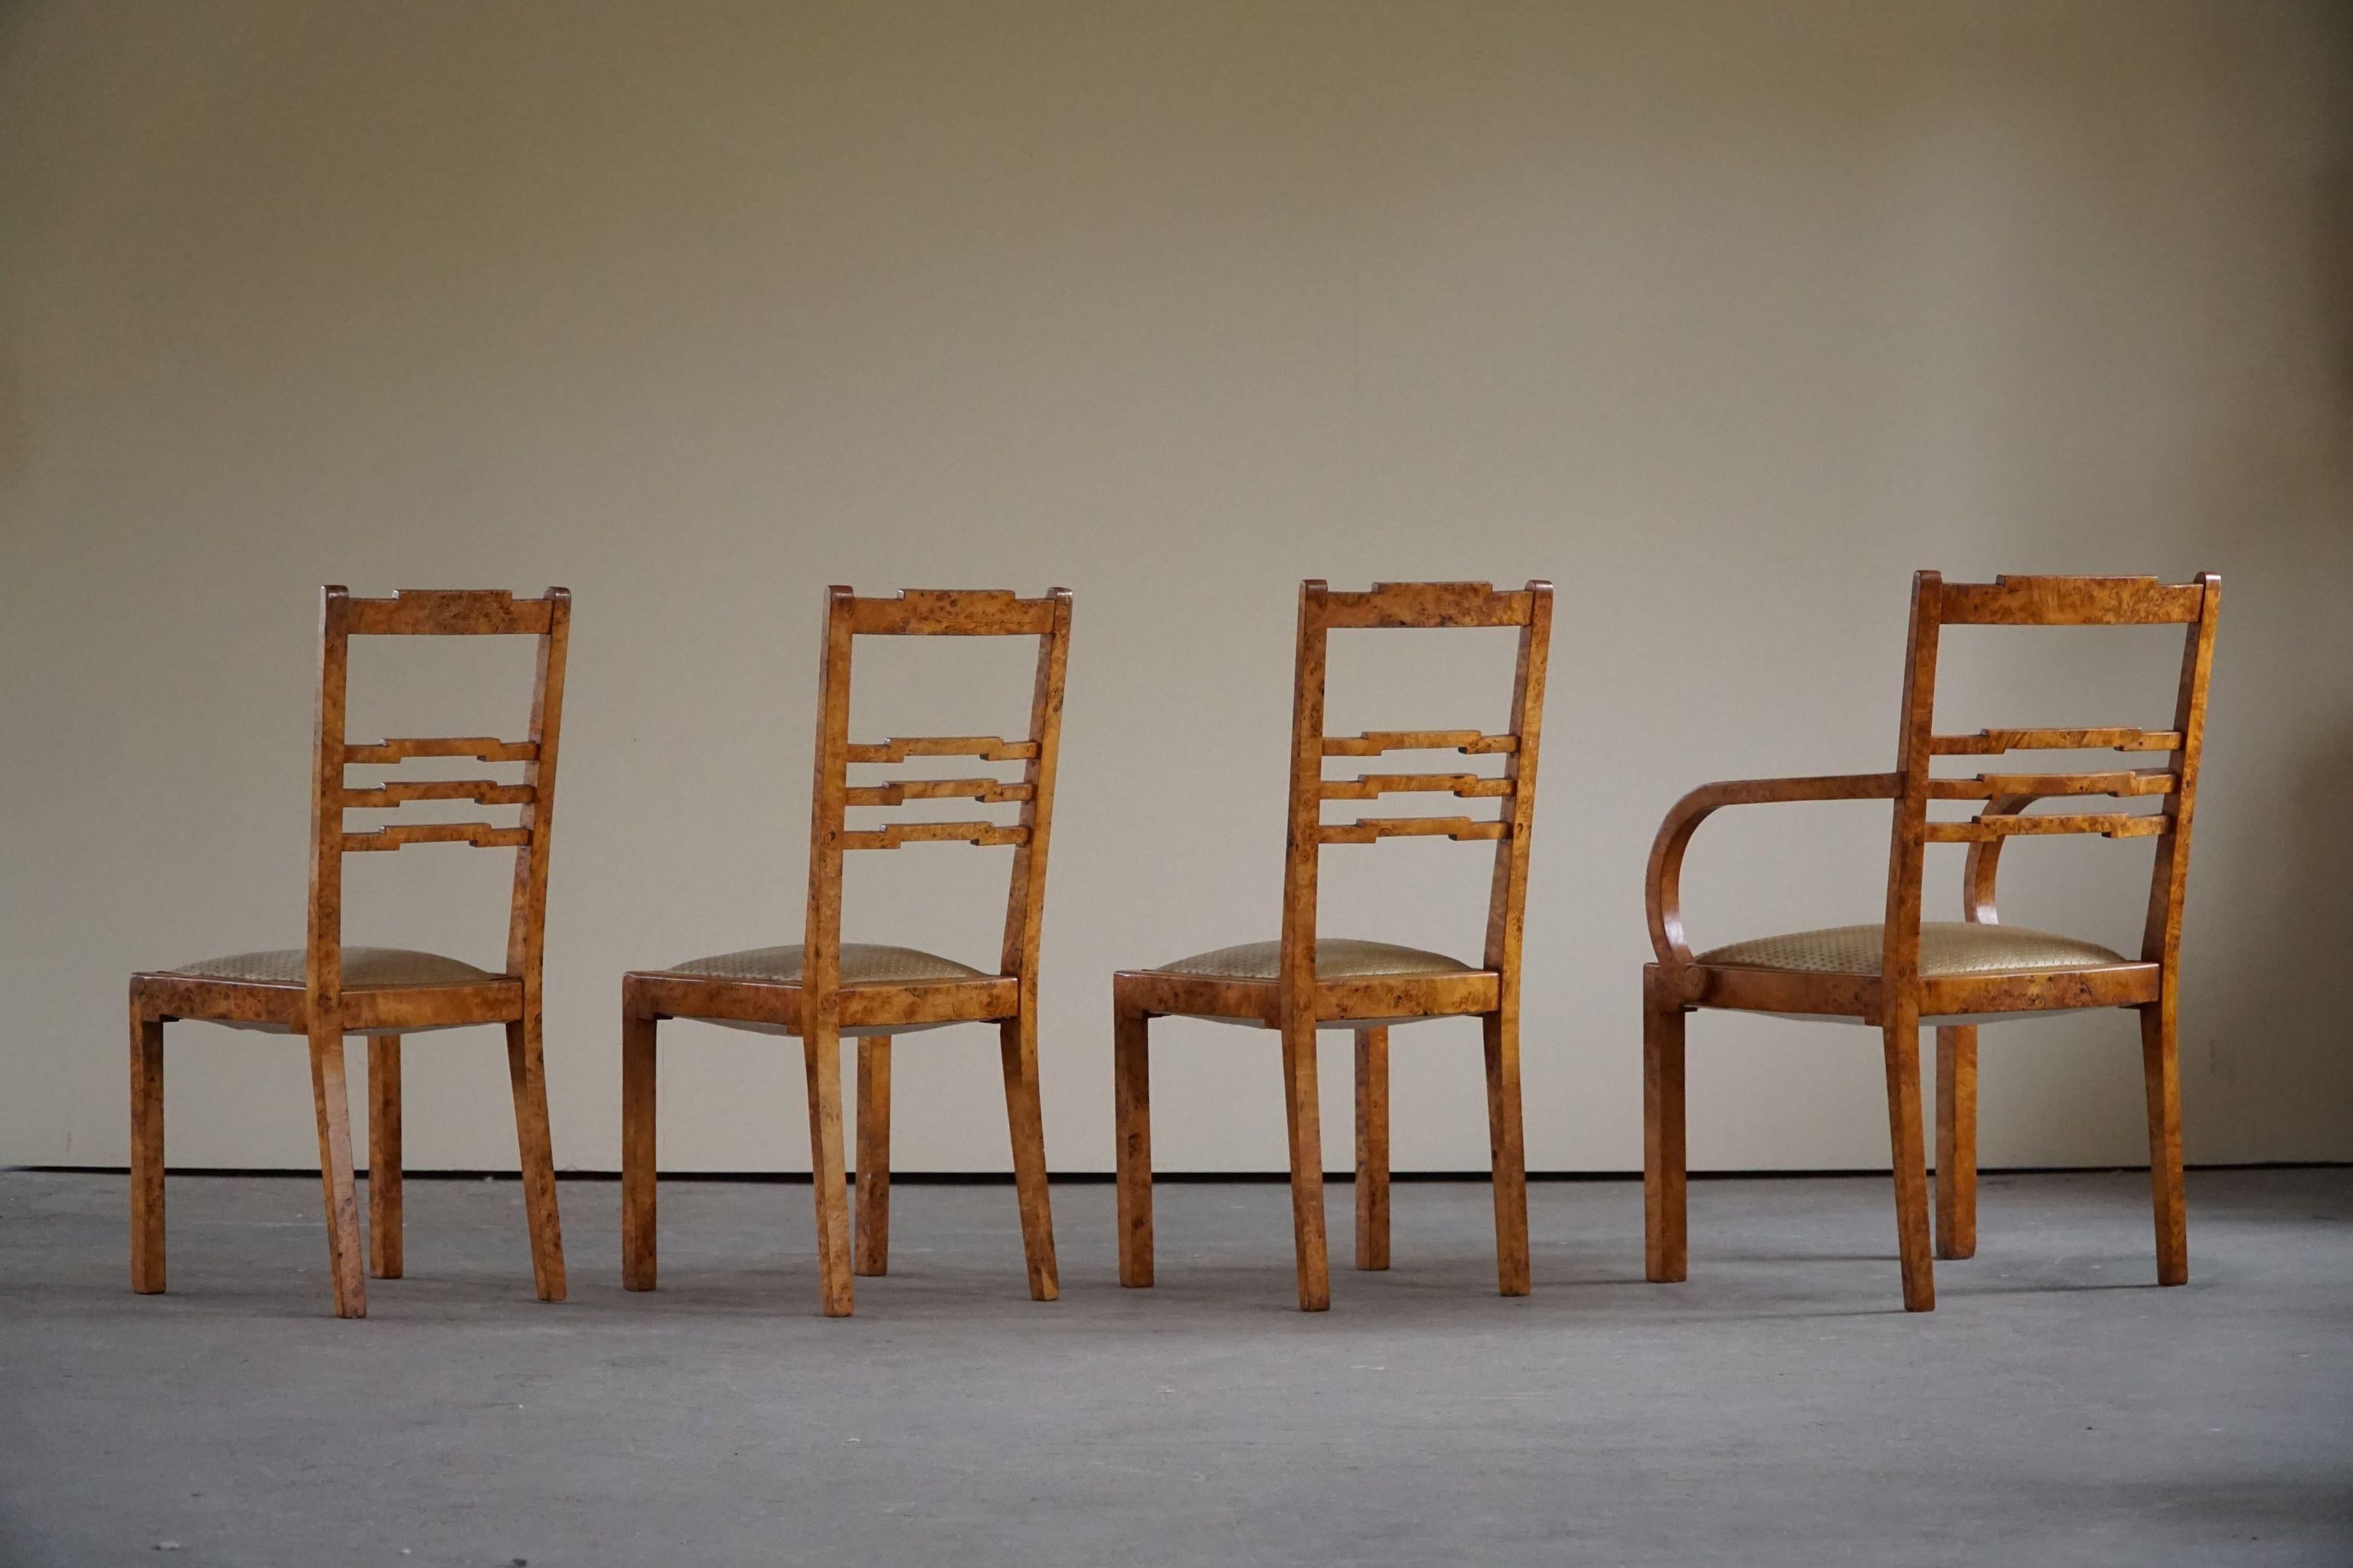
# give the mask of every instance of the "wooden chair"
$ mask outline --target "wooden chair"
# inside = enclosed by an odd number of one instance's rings
[[[2175,1022],[2179,930],[2219,595],[2214,574],[2176,587],[2150,578],[2002,577],[1989,584],[1947,584],[1934,572],[1915,576],[1895,773],[1718,783],[1691,792],[1669,812],[1653,845],[1648,870],[1647,913],[1657,961],[1644,967],[1646,1275],[1655,1282],[1686,1278],[1684,1070],[1685,1014],[1701,1006],[1842,1018],[1883,1030],[1905,1306],[1917,1311],[1935,1305],[1920,1103],[1918,1027],[1934,1024],[1937,1038],[1936,1253],[1952,1259],[1975,1253],[1977,1034],[1979,1024],[2065,1008],[2128,1007],[2138,1010],[2147,1098],[2158,1281],[2187,1280]],[[1694,955],[1686,941],[1678,889],[1682,863],[1693,833],[1713,811],[1730,805],[1840,799],[1894,802],[1884,922],[1742,942]],[[1932,712],[1940,630],[1949,626],[2184,626],[2186,643],[2171,729],[1998,729],[1963,736],[1933,733]],[[2158,840],[2140,954],[2130,958],[2086,941],[1999,924],[1994,896],[1999,857],[2008,839],[2056,833]],[[2027,750],[2102,750],[2168,755],[2166,765],[2124,771],[1933,776],[1932,759]],[[1928,843],[1968,843],[1963,922],[1922,922],[1923,852]],[[2025,815],[2041,798],[2155,797],[2155,812]],[[1931,820],[1930,801],[1984,802],[1969,820]]]
[[[840,585],[829,588],[817,735],[805,942],[744,951],[623,976],[623,1276],[628,1289],[656,1288],[656,1024],[683,1017],[802,1038],[807,1083],[815,1210],[824,1314],[847,1317],[853,1310],[852,1274],[887,1273],[892,1037],[959,1022],[997,1022],[1030,1296],[1043,1301],[1059,1296],[1043,1142],[1037,1058],[1038,957],[1071,603],[1065,588],[1029,601],[1002,591],[908,591],[894,598],[862,598]],[[1036,637],[1039,641],[1029,736],[1015,742],[986,737],[910,738],[858,745],[848,741],[853,638],[874,636]],[[927,952],[840,941],[844,851],[892,849],[918,840],[1015,847],[998,972],[991,973]],[[903,822],[863,829],[846,826],[846,809],[957,798],[1020,805],[1017,822]],[[1024,763],[1020,779],[902,779],[852,787],[849,764],[897,764],[911,757],[966,757]],[[857,1254],[851,1258],[845,1195],[839,1039],[858,1037]]]
[[[332,584],[322,590],[320,678],[313,782],[308,939],[305,948],[244,953],[131,977],[132,1256],[133,1289],[147,1294],[165,1289],[163,1026],[185,1018],[303,1035],[309,1040],[335,1315],[351,1319],[365,1315],[343,1056],[346,1035],[367,1036],[370,1087],[369,1270],[380,1279],[402,1275],[400,1044],[403,1034],[473,1025],[504,1024],[536,1295],[561,1301],[565,1287],[543,1071],[541,1010],[546,875],[570,605],[567,589],[521,601],[503,592],[404,591],[392,599],[355,599]],[[531,635],[540,642],[529,740],[411,739],[348,745],[344,722],[349,641],[354,636]],[[450,842],[517,850],[505,969],[497,973],[425,951],[343,946],[342,858],[349,853]],[[523,763],[522,783],[444,780],[347,784],[347,767],[396,764],[417,756]],[[385,809],[425,799],[520,805],[519,824],[415,823],[347,831],[345,811]]]
[[[1356,1267],[1385,1269],[1389,1262],[1388,1037],[1391,1025],[1444,1016],[1478,1016],[1483,1026],[1500,1292],[1512,1297],[1530,1290],[1519,1076],[1518,1009],[1522,929],[1553,591],[1545,581],[1500,594],[1484,583],[1376,584],[1368,593],[1335,593],[1314,579],[1301,587],[1281,940],[1216,950],[1152,969],[1113,974],[1120,1278],[1126,1286],[1155,1282],[1147,1051],[1150,1018],[1178,1015],[1282,1031],[1299,1302],[1304,1311],[1329,1308],[1316,1054],[1318,1028],[1350,1028],[1356,1037]],[[1496,735],[1472,731],[1378,732],[1339,738],[1324,734],[1327,639],[1334,628],[1520,627],[1511,729]],[[1496,843],[1483,959],[1476,968],[1445,954],[1382,942],[1319,937],[1316,883],[1322,847],[1410,835]],[[1430,816],[1322,823],[1322,803],[1419,792],[1498,800],[1498,817]],[[1324,778],[1324,758],[1440,750],[1502,757],[1502,773],[1371,773],[1345,781]]]

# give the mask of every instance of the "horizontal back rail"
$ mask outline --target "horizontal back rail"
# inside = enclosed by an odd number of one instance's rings
[[[2014,750],[2110,750],[2130,752],[2173,752],[2180,749],[2184,738],[2179,731],[2155,731],[2128,728],[2102,729],[1987,729],[1971,735],[1931,735],[1929,751],[1936,755],[1996,755]]]
[[[1316,829],[1316,841],[1321,844],[1370,844],[1385,837],[1440,837],[1458,841],[1502,839],[1507,836],[1510,824],[1502,820],[1479,821],[1461,816],[1428,816],[1402,818],[1363,818],[1352,823],[1322,825]]]
[[[2132,770],[2116,772],[2066,773],[1979,774],[1969,778],[1938,778],[1929,781],[1929,796],[1936,799],[1995,800],[2008,796],[2094,795],[2134,797],[2170,794],[2177,787],[2169,772]]]
[[[376,786],[342,790],[339,804],[346,809],[390,809],[408,802],[430,800],[462,800],[482,805],[527,805],[538,798],[536,787],[527,784],[508,784],[488,780],[431,780],[406,782],[389,782]]]
[[[895,849],[909,842],[963,842],[980,847],[1027,845],[1030,831],[1025,826],[976,821],[895,823],[875,829],[843,831],[839,838],[844,849]]]
[[[1438,774],[1370,774],[1353,779],[1324,780],[1319,787],[1324,799],[1374,799],[1388,794],[1413,793],[1440,793],[1461,798],[1504,797],[1514,794],[1514,781],[1506,777],[1490,777],[1469,773]]]
[[[456,757],[491,763],[538,761],[541,748],[530,742],[507,742],[491,738],[423,738],[389,740],[376,742],[344,745],[342,757],[345,765],[394,764],[416,757]]]
[[[1022,803],[1034,798],[1034,789],[1028,784],[986,778],[970,779],[917,779],[893,780],[873,786],[846,786],[843,804],[849,806],[896,806],[913,800],[969,798],[984,804]]]
[[[551,629],[554,602],[549,598],[518,600],[506,591],[403,590],[391,599],[348,599],[344,629],[351,636],[435,635],[544,635]]]
[[[1035,760],[1039,754],[1039,744],[1034,739],[1008,742],[993,736],[892,738],[883,742],[870,744],[850,743],[844,748],[844,761],[850,763],[897,763],[913,757],[970,757],[991,762]]]
[[[499,827],[484,823],[433,823],[393,826],[367,832],[345,832],[342,837],[342,848],[346,852],[395,850],[412,844],[455,842],[478,847],[502,847],[528,846],[532,841],[532,830],[523,826]]]
[[[1518,738],[1512,734],[1487,734],[1474,730],[1411,731],[1367,731],[1354,737],[1324,736],[1321,744],[1323,756],[1371,756],[1397,751],[1453,751],[1465,755],[1508,754],[1518,751]]]
[[[2057,626],[2190,625],[2201,618],[2205,599],[2203,584],[2171,585],[2153,577],[2063,577],[2005,575],[1989,584],[1944,584],[1940,590],[1936,618],[1947,625]]]
[[[1535,595],[1526,589],[1499,592],[1484,582],[1376,584],[1366,592],[1323,592],[1315,615],[1326,628],[1369,628],[1516,627],[1527,625]]]
[[[2053,816],[1990,815],[1962,822],[1932,821],[1925,824],[1924,839],[1933,843],[1985,843],[2014,837],[2072,835],[2094,835],[2114,839],[2155,837],[2166,830],[2171,819],[2165,815],[2097,814]]]
[[[847,609],[851,631],[857,635],[1042,636],[1052,630],[1056,605],[1052,598],[1022,599],[1008,590],[909,590],[894,597],[851,597]]]

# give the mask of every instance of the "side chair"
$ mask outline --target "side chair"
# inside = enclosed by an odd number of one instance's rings
[[[1522,591],[1496,592],[1484,583],[1376,584],[1368,593],[1332,592],[1322,580],[1301,584],[1281,939],[1208,952],[1150,970],[1117,972],[1113,978],[1120,1280],[1134,1288],[1155,1282],[1147,1030],[1153,1016],[1182,1016],[1281,1031],[1299,1300],[1303,1310],[1326,1310],[1329,1298],[1316,1053],[1319,1028],[1354,1031],[1356,1100],[1356,1267],[1381,1270],[1389,1263],[1388,1044],[1390,1026],[1437,1017],[1476,1016],[1483,1027],[1499,1288],[1508,1297],[1530,1290],[1518,1040],[1522,931],[1553,594],[1551,584],[1533,580]],[[1388,731],[1338,738],[1324,734],[1327,640],[1335,628],[1519,627],[1520,637],[1508,731]],[[1429,836],[1496,845],[1483,956],[1475,967],[1447,954],[1383,942],[1318,936],[1318,860],[1324,846]],[[1405,792],[1497,800],[1499,816],[1377,817],[1325,825],[1324,801],[1366,801]],[[1323,776],[1325,757],[1371,757],[1401,750],[1500,757],[1501,773],[1375,773],[1338,781]]]
[[[567,589],[518,601],[506,592],[404,591],[391,599],[357,599],[332,584],[322,590],[320,673],[313,776],[308,940],[303,948],[230,955],[131,977],[132,1269],[136,1292],[164,1290],[164,1025],[181,1018],[304,1036],[308,1042],[320,1148],[334,1315],[353,1319],[365,1314],[343,1052],[346,1035],[366,1036],[370,1100],[368,1272],[387,1279],[403,1274],[401,1173],[401,1037],[424,1030],[487,1024],[504,1025],[535,1289],[540,1300],[562,1301],[566,1291],[549,1128],[542,1036],[542,976],[550,833],[570,608]],[[346,743],[345,701],[350,639],[354,637],[514,635],[538,638],[535,688],[527,741],[427,738]],[[436,952],[342,944],[342,858],[427,843],[456,843],[516,851],[505,966],[491,971]],[[460,780],[345,782],[349,766],[394,766],[417,756],[522,764],[521,783]],[[396,809],[412,801],[455,801],[521,807],[518,824],[416,822],[351,830],[346,811]]]
[[[853,1310],[853,1276],[887,1273],[892,1041],[896,1035],[965,1022],[997,1023],[1029,1291],[1039,1301],[1059,1296],[1042,1131],[1037,1048],[1038,960],[1071,605],[1066,588],[1028,600],[1003,591],[907,591],[896,597],[860,597],[840,585],[828,590],[817,732],[805,942],[729,953],[623,976],[623,1281],[632,1290],[656,1288],[656,1027],[662,1018],[687,1018],[803,1039],[807,1087],[815,1212],[824,1315],[849,1316]],[[898,738],[866,745],[849,741],[853,640],[860,636],[1032,637],[1039,641],[1029,734],[1017,742],[992,737]],[[912,948],[840,941],[845,851],[886,850],[921,840],[1014,847],[1003,942],[995,973]],[[847,811],[965,797],[985,805],[1018,804],[1017,821],[897,822],[872,827],[847,826]],[[849,766],[899,764],[913,757],[962,757],[1023,764],[1018,778],[909,779],[849,785]],[[845,1193],[839,1040],[858,1038],[857,1250],[852,1258]]]
[[[1711,784],[1686,795],[1666,816],[1649,858],[1646,910],[1656,960],[1643,969],[1646,1276],[1655,1282],[1686,1278],[1685,1016],[1695,1008],[1718,1007],[1856,1023],[1882,1030],[1905,1307],[1929,1311],[1935,1303],[1920,1100],[1919,1027],[1936,1028],[1938,1090],[1936,1254],[1952,1259],[1974,1255],[1978,1027],[2058,1009],[2123,1007],[2137,1011],[2145,1079],[2158,1283],[2179,1285],[2188,1279],[2180,1145],[2176,1015],[2181,917],[2220,590],[2213,574],[2178,586],[2149,578],[2005,576],[1983,584],[1948,584],[1929,571],[1915,577],[1895,772]],[[1700,823],[1725,806],[1819,800],[1885,800],[1894,804],[1883,922],[1766,937],[1693,953],[1685,934],[1678,882],[1686,848]],[[1936,734],[1932,721],[1940,634],[1946,626],[2071,626],[2179,625],[2186,637],[2170,729],[1989,729],[1971,735]],[[2157,840],[2141,947],[2133,957],[2080,939],[1999,923],[1994,884],[2002,846],[2011,838],[2063,834]],[[2114,771],[1934,774],[1935,758],[2101,750],[2166,758],[2161,765]],[[1967,843],[1963,921],[1923,921],[1920,901],[1926,845]],[[2084,795],[2153,800],[2154,811],[2083,813],[2071,805]],[[1931,802],[1982,802],[1966,820],[1932,818]],[[2058,812],[2028,815],[2046,796],[2071,803]]]

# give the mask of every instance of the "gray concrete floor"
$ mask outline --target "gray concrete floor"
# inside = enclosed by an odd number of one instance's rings
[[[676,1183],[663,1188],[663,1289],[648,1298],[617,1288],[617,1187],[565,1183],[572,1300],[534,1303],[513,1183],[411,1181],[407,1279],[373,1284],[366,1321],[330,1319],[314,1180],[174,1178],[170,1296],[129,1293],[121,1177],[0,1173],[0,1563],[11,1564],[871,1564],[2018,1563],[2348,1563],[2353,1544],[2353,1171],[2192,1173],[2190,1286],[2154,1288],[2143,1177],[2114,1174],[1989,1178],[1977,1259],[1942,1266],[1934,1316],[1900,1312],[1883,1179],[1695,1183],[1691,1282],[1658,1288],[1641,1281],[1639,1186],[1540,1184],[1532,1194],[1537,1294],[1516,1301],[1493,1295],[1487,1191],[1478,1184],[1399,1184],[1391,1272],[1348,1270],[1349,1190],[1334,1188],[1335,1310],[1293,1311],[1286,1191],[1279,1185],[1163,1185],[1159,1287],[1122,1291],[1112,1270],[1110,1189],[1057,1187],[1064,1299],[1028,1301],[1009,1188],[902,1185],[895,1194],[893,1276],[860,1282],[857,1319],[818,1319],[805,1186]]]

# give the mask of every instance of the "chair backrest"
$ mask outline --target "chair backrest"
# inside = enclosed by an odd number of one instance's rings
[[[803,980],[806,1010],[828,1005],[839,986],[844,853],[849,850],[888,850],[910,842],[938,841],[1013,847],[1000,971],[1019,980],[1023,1007],[1034,1005],[1039,936],[1072,601],[1068,589],[1051,588],[1042,598],[1020,599],[1009,591],[908,590],[894,597],[859,597],[846,585],[828,589],[817,735]],[[1015,742],[991,736],[896,738],[860,745],[849,741],[853,642],[860,636],[1032,637],[1039,639],[1029,733]],[[1018,803],[1018,817],[1010,825],[984,821],[893,823],[852,830],[845,821],[849,807],[891,807],[930,799],[970,799],[982,804]],[[852,787],[847,778],[851,764],[894,764],[912,757],[964,757],[1023,763],[1020,779],[897,779]]]
[[[551,587],[542,598],[518,600],[505,591],[402,591],[391,599],[354,599],[343,585],[322,588],[319,700],[315,753],[310,916],[305,982],[312,1005],[335,1003],[341,993],[342,859],[346,853],[398,849],[411,844],[445,842],[516,849],[506,967],[524,985],[527,1007],[538,1006],[543,965],[545,889],[570,607],[569,590]],[[365,636],[533,636],[539,643],[528,739],[517,742],[484,738],[396,739],[353,745],[345,741],[345,714],[350,638]],[[520,805],[520,820],[511,828],[482,823],[415,823],[353,832],[344,824],[346,810],[395,808],[421,799]],[[396,764],[416,757],[451,757],[524,764],[520,784],[470,780],[392,781],[355,788],[345,781],[349,766]]]
[[[2158,839],[2140,957],[2163,963],[2165,994],[2172,990],[2220,590],[2219,576],[2207,573],[2180,586],[2147,577],[2003,576],[1983,584],[1946,584],[1934,571],[1916,574],[1910,621],[1882,972],[1889,990],[1916,983],[1924,848],[1930,842],[1970,845],[1966,878],[1968,917],[1988,923],[1995,919],[1991,895],[2000,847],[2012,837],[2064,834]],[[1968,736],[1935,734],[1933,710],[1941,627],[1960,625],[2057,626],[2178,625],[2186,630],[2171,728],[1989,729]],[[1932,764],[1938,756],[1987,756],[2034,750],[2100,750],[2166,755],[2163,766],[2093,772],[1981,773],[1967,778],[1935,777]],[[2034,800],[2056,796],[2157,797],[2155,812],[2023,814]],[[1957,822],[1928,819],[1931,800],[1984,801],[1977,817]]]
[[[1319,856],[1325,844],[1368,844],[1396,837],[1443,837],[1456,840],[1493,840],[1497,845],[1482,963],[1500,973],[1507,1007],[1516,988],[1553,595],[1550,583],[1532,580],[1523,590],[1499,592],[1483,583],[1376,584],[1367,593],[1332,592],[1323,580],[1301,584],[1280,984],[1285,995],[1304,998],[1313,989]],[[1348,738],[1324,733],[1328,637],[1334,629],[1514,627],[1521,631],[1507,731],[1372,731]],[[1372,800],[1399,793],[1435,793],[1499,801],[1498,816],[1367,817],[1327,826],[1321,818],[1324,800]],[[1392,751],[1439,751],[1502,757],[1502,773],[1371,773],[1336,781],[1323,776],[1326,757],[1374,757]]]

